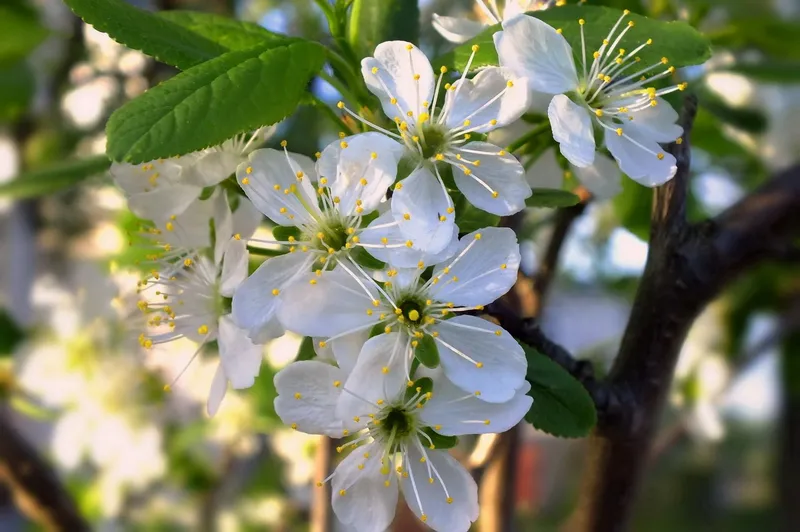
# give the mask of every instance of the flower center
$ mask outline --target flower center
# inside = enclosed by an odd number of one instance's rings
[[[444,153],[447,149],[448,143],[447,134],[446,130],[437,124],[432,124],[426,123],[421,127],[420,143],[422,150],[422,155],[424,159],[431,159],[440,153]]]
[[[427,307],[426,302],[417,296],[408,294],[403,296],[396,302],[397,308],[401,311],[401,315],[406,326],[410,328],[415,329],[419,326],[423,325]]]
[[[393,437],[395,442],[401,441],[414,433],[415,429],[414,419],[406,410],[399,406],[392,406],[382,419],[379,427],[382,434],[387,438]]]
[[[313,247],[322,251],[330,252],[330,250],[338,251],[345,248],[350,237],[348,230],[348,226],[339,219],[334,219],[324,223],[320,223],[315,234],[309,235],[309,239],[312,243]]]

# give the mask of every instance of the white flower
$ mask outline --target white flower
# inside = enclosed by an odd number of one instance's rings
[[[517,120],[528,107],[528,90],[526,80],[515,77],[509,69],[492,67],[484,69],[471,79],[466,79],[477,45],[461,79],[444,85],[446,93],[443,106],[437,109],[438,98],[446,68],[442,67],[437,81],[426,56],[412,44],[400,41],[392,41],[377,45],[375,56],[362,59],[362,74],[369,90],[380,99],[384,113],[397,124],[398,134],[379,127],[346,108],[341,101],[338,106],[357,119],[402,143],[407,157],[416,163],[416,168],[403,182],[396,185],[392,201],[392,212],[399,223],[401,232],[419,248],[431,253],[438,253],[450,243],[455,221],[455,209],[440,172],[440,165],[444,163],[452,167],[455,184],[470,203],[488,212],[498,215],[510,215],[523,209],[531,191],[525,180],[523,167],[512,155],[490,143],[470,140],[474,133],[484,134]]]
[[[433,13],[433,27],[447,40],[454,43],[462,43],[478,35],[487,27],[509,20],[518,15],[526,12],[546,9],[553,4],[553,0],[506,0],[504,8],[500,9],[495,0],[475,0],[485,20],[485,23],[474,21],[469,19],[444,16]]]
[[[579,167],[569,163],[569,170],[592,195],[596,199],[600,200],[612,198],[622,191],[620,170],[613,160],[602,153],[598,153],[592,165],[585,167]],[[526,176],[530,185],[534,187],[554,188],[558,189],[562,188],[566,172],[559,166],[554,148],[549,148],[537,158],[535,162],[526,172]]]
[[[436,449],[436,443],[444,435],[451,436],[505,431],[516,425],[529,409],[533,399],[526,395],[530,385],[522,386],[507,403],[487,403],[461,391],[436,372],[406,385],[405,379],[399,380],[381,369],[388,347],[399,333],[375,337],[367,342],[360,356],[365,362],[352,373],[323,362],[305,361],[292,363],[274,377],[278,396],[275,401],[276,411],[283,421],[296,430],[335,437],[354,436],[338,449],[339,453],[352,447],[352,451],[337,467],[331,476],[316,485],[332,480],[333,508],[338,518],[358,532],[383,532],[393,521],[400,489],[411,510],[433,530],[452,532],[467,531],[478,515],[477,486],[467,471],[445,450]]]
[[[604,133],[605,144],[624,173],[643,185],[658,186],[673,178],[676,172],[676,161],[672,155],[664,152],[659,144],[676,141],[682,133],[682,128],[675,124],[678,115],[661,96],[685,88],[685,83],[659,89],[646,86],[655,81],[673,75],[675,67],[666,67],[667,59],[641,69],[629,70],[638,64],[637,53],[653,43],[649,40],[628,51],[617,46],[635,22],[629,21],[621,31],[617,32],[625,16],[630,13],[626,10],[593,55],[593,63],[587,64],[583,27],[586,21],[580,20],[582,44],[580,69],[576,66],[570,45],[556,29],[533,17],[520,16],[503,23],[503,30],[494,35],[500,64],[523,76],[527,76],[532,89],[554,95],[548,110],[554,138],[560,145],[561,153],[574,165],[583,169],[595,161],[595,130]],[[658,72],[646,79],[644,75],[654,71]]]
[[[220,362],[212,383],[207,405],[209,416],[215,414],[227,390],[228,382],[236,389],[251,387],[259,372],[264,348],[248,338],[247,331],[236,324],[230,313],[230,302],[235,290],[248,276],[248,252],[240,234],[233,234],[234,222],[224,193],[216,192],[209,201],[215,205],[214,223],[216,240],[214,248],[186,248],[163,244],[163,253],[153,257],[161,267],[152,270],[149,278],[139,282],[139,290],[144,299],[138,303],[146,318],[148,332],[139,334],[139,343],[146,348],[185,337],[200,344],[186,368],[201,351],[206,343],[216,340],[219,346]],[[260,339],[260,343],[283,333],[275,323]],[[180,234],[177,217],[167,223],[166,234]],[[209,228],[208,218],[201,227]]]
[[[347,261],[353,250],[362,246],[361,237],[367,224],[363,218],[378,207],[388,188],[394,181],[402,148],[390,139],[375,132],[338,140],[324,149],[316,165],[307,157],[283,151],[265,149],[253,151],[248,162],[238,166],[237,177],[242,188],[258,209],[277,224],[298,228],[298,237],[291,236],[285,241],[259,241],[286,246],[289,252],[265,261],[242,285],[233,298],[233,313],[238,323],[249,331],[251,338],[258,338],[262,329],[271,321],[280,303],[282,291],[300,276],[309,272],[315,264],[318,273]],[[399,246],[413,248],[413,242],[404,242]]]
[[[435,343],[446,377],[461,388],[489,402],[506,402],[523,386],[527,365],[523,350],[507,331],[489,321],[459,313],[483,308],[509,290],[516,280],[520,257],[515,235],[509,228],[487,228],[463,237],[454,247],[454,257],[435,266],[429,280],[421,276],[426,273],[426,264],[420,263],[414,270],[390,268],[384,273],[390,280],[380,285],[371,278],[345,268],[326,273],[308,283],[296,283],[288,289],[279,312],[279,319],[286,328],[307,336],[328,338],[320,342],[323,348],[329,343],[338,359],[343,346],[365,340],[371,329],[380,324],[384,333],[376,336],[389,344],[381,354],[384,358],[381,365],[399,381],[405,381],[411,373],[410,366],[418,347]],[[356,360],[345,363],[357,368],[368,361],[363,352]]]
[[[173,216],[183,214],[201,194],[204,187],[216,185],[234,173],[237,167],[244,159],[258,139],[264,139],[272,132],[271,128],[266,132],[262,130],[256,131],[248,140],[242,135],[232,138],[217,146],[178,157],[167,159],[160,159],[136,165],[125,163],[113,163],[110,172],[117,185],[124,190],[127,197],[130,210],[141,218],[162,222]]]

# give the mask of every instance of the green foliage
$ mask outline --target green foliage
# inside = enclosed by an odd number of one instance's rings
[[[500,217],[482,210],[472,204],[462,195],[454,192],[450,194],[454,200],[456,212],[456,218],[455,222],[458,227],[461,234],[469,233],[482,228],[497,226],[500,221]]]
[[[412,386],[406,388],[404,398],[404,402],[407,403],[419,394],[426,394],[429,392],[433,392],[433,380],[428,377],[422,377],[414,381]],[[421,399],[422,403],[428,399]]]
[[[312,337],[304,337],[299,347],[296,359],[298,361],[303,361],[310,360],[316,357],[316,352],[314,348],[313,341]]]
[[[570,192],[560,189],[538,188],[534,188],[532,196],[526,200],[526,207],[533,207],[558,208],[573,206],[580,203],[580,198],[576,195]]]
[[[638,237],[646,241],[649,240],[652,197],[652,190],[642,186],[630,179],[622,179],[622,192],[613,199],[614,208],[621,225]]]
[[[24,332],[5,311],[0,310],[0,358],[11,354],[16,346],[25,338]]]
[[[100,155],[81,160],[62,162],[52,166],[20,175],[15,179],[0,186],[0,197],[6,196],[18,199],[28,198],[51,194],[74,185],[85,179],[103,172],[108,169],[111,163],[106,156]]]
[[[737,107],[733,107],[729,105],[715,93],[706,87],[702,87],[697,90],[700,106],[715,116],[720,120],[742,130],[752,133],[762,133],[766,128],[767,124],[767,120],[764,114],[757,110],[751,108]]]
[[[10,122],[14,120],[26,110],[35,90],[35,80],[32,72],[23,60],[0,64],[0,122]]]
[[[420,441],[425,445],[429,446],[432,444],[434,449],[444,450],[454,448],[458,443],[458,436],[445,436],[438,433],[429,427],[426,427],[421,430],[429,437],[427,438],[421,435],[419,437]]]
[[[375,270],[383,269],[387,264],[371,255],[366,249],[360,246],[358,246],[351,250],[350,257],[361,266],[368,269]]]
[[[766,61],[752,64],[738,64],[729,68],[728,71],[746,76],[755,80],[767,83],[800,83],[800,62],[794,61]]]
[[[290,237],[295,239],[299,239],[301,235],[301,232],[299,228],[295,226],[274,226],[272,230],[273,235],[277,241],[282,241],[284,242],[289,241]]]
[[[721,30],[709,34],[710,41],[716,46],[737,49],[756,49],[774,58],[795,61],[800,61],[800,40],[796,38],[800,30],[800,22],[789,20],[782,20],[774,16],[756,15],[750,14],[746,17],[730,20]]]
[[[375,48],[381,42],[393,40],[400,40],[417,43],[419,39],[419,22],[420,14],[417,0],[354,0],[351,15],[348,41],[359,57],[371,56]]]
[[[269,42],[275,42],[285,40],[284,36],[273,33],[258,25],[250,22],[236,20],[208,13],[176,10],[177,11],[158,11],[157,16],[203,37],[208,40],[221,46],[228,51],[248,49]]]
[[[537,429],[558,437],[574,438],[587,436],[596,423],[596,413],[593,401],[583,386],[560,366],[527,345],[521,344],[525,351],[528,364],[527,379],[531,385],[530,395],[533,399],[533,405],[524,418]]]
[[[663,22],[632,13],[625,18],[635,22],[635,26],[628,31],[618,46],[629,50],[652,38],[655,45],[642,49],[639,55],[643,65],[655,64],[664,56],[670,59],[670,64],[678,67],[699,64],[710,58],[711,53],[709,41],[692,27],[683,22]],[[606,7],[581,5],[569,5],[529,14],[563,30],[563,35],[571,45],[576,56],[581,53],[581,32],[578,20],[582,18],[586,20],[584,29],[588,54],[599,47],[621,15],[622,11]],[[464,68],[472,52],[471,47],[476,44],[481,46],[472,63],[472,69],[499,64],[492,35],[501,29],[500,25],[495,25],[436,61],[435,66],[444,65],[459,70]]]
[[[79,17],[99,31],[106,33],[119,43],[133,49],[139,50],[161,62],[183,69],[189,68],[214,58],[228,51],[225,47],[165,18],[134,7],[122,0],[65,0],[65,2]]]
[[[118,109],[109,119],[106,130],[108,137],[107,153],[115,160],[137,163],[180,155],[221,143],[237,134],[280,121],[296,108],[310,79],[321,67],[324,60],[323,47],[319,44],[297,39],[273,42],[247,50],[230,52],[185,71]]]
[[[36,11],[23,3],[16,0],[4,0],[3,5],[0,5],[0,63],[10,63],[22,59],[34,48],[43,41],[48,34],[47,30],[40,25]]]
[[[417,346],[414,350],[415,357],[425,366],[431,368],[439,367],[440,359],[438,348],[434,339],[431,335],[425,334],[422,338],[418,338],[417,341],[419,342]]]

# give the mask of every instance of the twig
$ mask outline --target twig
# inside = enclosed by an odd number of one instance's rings
[[[30,444],[21,437],[6,418],[4,412],[0,413],[0,481],[8,486],[18,508],[32,520],[49,530],[76,532],[91,530],[88,524],[81,516],[74,502],[60,483],[55,474]]]
[[[314,488],[311,508],[310,527],[310,532],[330,532],[333,528],[333,518],[331,510],[331,493],[330,482]],[[314,469],[314,474],[317,481],[322,481],[330,474],[335,446],[335,442],[331,438],[323,436],[319,440],[316,451]]]

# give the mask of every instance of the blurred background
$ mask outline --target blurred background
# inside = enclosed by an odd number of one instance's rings
[[[45,529],[49,516],[6,473],[8,463],[24,463],[34,475],[52,476],[45,498],[72,497],[83,519],[98,530],[341,531],[312,487],[330,466],[330,443],[284,428],[273,410],[273,374],[296,356],[302,339],[289,334],[267,345],[262,371],[253,389],[228,394],[215,418],[207,419],[203,407],[217,357],[211,351],[193,363],[168,394],[162,390],[184,367],[196,348],[189,342],[143,351],[136,340],[142,326],[134,312],[138,262],[145,252],[127,244],[140,225],[107,175],[101,175],[47,195],[0,187],[0,531]],[[769,265],[752,271],[732,285],[696,322],[683,349],[668,406],[651,458],[632,529],[639,531],[777,530],[782,505],[792,504],[787,486],[800,483],[800,449],[795,448],[800,418],[800,267]],[[699,95],[701,108],[692,138],[694,172],[689,209],[694,220],[717,214],[774,173],[800,160],[800,3],[796,0],[589,0],[657,17],[685,20],[701,28],[715,43],[712,61],[682,72]],[[112,111],[176,71],[112,41],[75,17],[60,0],[4,0],[0,6],[0,184],[56,162],[104,153],[104,124]],[[549,336],[605,372],[614,358],[646,256],[651,192],[626,179],[623,192],[611,201],[591,203],[569,233],[553,286],[542,310],[542,327]],[[516,474],[509,492],[517,531],[549,531],[563,526],[573,508],[581,476],[584,441],[554,439],[525,425],[511,460]],[[189,9],[229,15],[259,23],[271,30],[326,41],[326,23],[313,0],[136,0],[130,3],[150,10]],[[272,143],[287,138],[295,151],[312,154],[336,137],[338,131],[318,108],[304,107],[279,126]],[[431,13],[481,17],[472,0],[421,0],[421,46],[432,57],[451,47],[431,28]],[[521,234],[525,274],[535,275],[552,229],[553,211],[528,210]],[[491,464],[491,439],[463,440],[456,452],[486,482]],[[335,104],[339,93],[318,78],[312,88],[322,100]],[[398,531],[422,529],[400,511],[394,525]],[[490,491],[483,494],[484,514],[502,510]],[[492,525],[479,522],[474,529],[493,532]],[[553,177],[532,175],[534,186]]]

